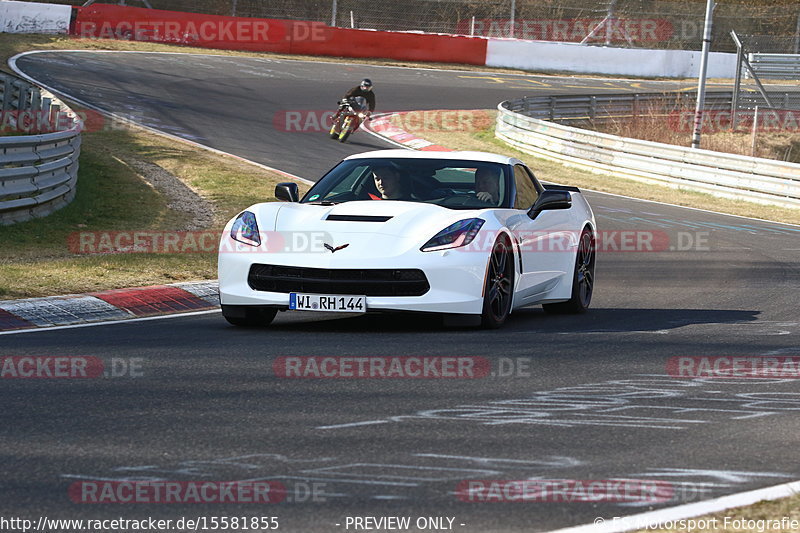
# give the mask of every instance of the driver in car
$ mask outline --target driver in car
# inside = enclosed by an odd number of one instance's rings
[[[499,169],[494,167],[479,167],[475,173],[475,185],[476,197],[480,200],[495,205],[499,203],[499,185],[501,177],[501,173]]]

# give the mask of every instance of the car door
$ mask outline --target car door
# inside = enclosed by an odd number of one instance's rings
[[[514,207],[519,214],[509,221],[509,227],[517,242],[520,253],[520,277],[517,287],[517,300],[514,305],[522,305],[527,300],[535,300],[537,296],[554,288],[564,277],[567,272],[571,273],[574,250],[577,239],[571,218],[568,214],[569,210],[551,210],[541,212],[533,218],[528,213],[543,189],[528,168],[521,164],[515,164],[513,171],[516,192]]]

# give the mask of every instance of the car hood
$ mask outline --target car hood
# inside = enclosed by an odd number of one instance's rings
[[[364,233],[428,239],[444,228],[456,221],[477,216],[481,210],[452,210],[431,204],[399,201],[354,201],[330,206],[290,203],[282,204],[275,215],[274,231],[283,232],[320,231],[332,234],[342,233],[353,234]]]

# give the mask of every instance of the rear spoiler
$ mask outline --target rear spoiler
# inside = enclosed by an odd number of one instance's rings
[[[562,185],[552,184],[542,184],[546,190],[560,190],[580,193],[581,192],[578,187]]]

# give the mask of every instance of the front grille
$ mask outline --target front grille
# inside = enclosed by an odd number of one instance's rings
[[[252,264],[248,277],[248,284],[253,290],[283,293],[299,292],[304,293],[363,295],[368,296],[420,296],[429,291],[430,286],[424,272],[418,269],[325,269],[257,264]]]

